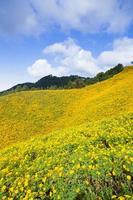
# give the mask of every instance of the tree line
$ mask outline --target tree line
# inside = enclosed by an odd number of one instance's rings
[[[9,94],[14,92],[27,91],[31,90],[50,89],[66,89],[81,88],[86,86],[89,85],[106,80],[112,77],[122,71],[124,68],[122,64],[118,64],[118,65],[110,69],[105,72],[101,72],[96,75],[96,76],[92,78],[88,77],[83,77],[75,75],[58,77],[51,75],[45,76],[35,83],[27,83],[19,84],[7,90],[0,93],[0,95],[4,95]]]

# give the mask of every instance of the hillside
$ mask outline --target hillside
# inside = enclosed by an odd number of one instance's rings
[[[50,200],[110,200],[110,199],[127,200],[132,199],[132,193],[133,189],[131,180],[133,175],[132,161],[133,161],[132,153],[133,151],[132,146],[133,124],[133,114],[127,114],[129,115],[124,115],[117,118],[112,118],[83,125],[78,127],[65,129],[66,130],[53,132],[46,136],[37,137],[32,139],[27,142],[15,144],[10,148],[0,152],[0,186],[1,190],[0,197],[6,200],[8,196],[11,199],[35,200],[33,199]]]
[[[121,200],[131,200],[133,192],[133,169],[132,165],[133,157],[132,139],[133,135],[133,67],[126,67],[122,72],[105,81],[81,89],[65,90],[44,90],[19,92],[0,97],[0,154],[0,199],[25,200],[32,200],[36,199],[45,200],[108,200],[114,199]]]
[[[35,91],[26,92],[22,92],[0,97],[0,131],[1,135],[0,138],[1,148],[15,142],[27,139],[32,136],[40,134],[46,134],[52,131],[59,129],[65,128],[70,126],[77,125],[81,124],[85,122],[94,121],[108,117],[118,115],[125,112],[131,112],[133,107],[133,95],[132,91],[133,79],[133,67],[129,67],[124,69],[124,71],[110,79],[100,83],[80,89],[66,90]]]
[[[118,65],[112,68],[111,68],[105,72],[101,72],[99,73],[95,76],[90,78],[91,77],[83,77],[76,75],[65,76],[59,77],[51,75],[46,76],[34,83],[27,82],[27,83],[18,84],[2,92],[0,92],[0,95],[5,95],[10,94],[15,92],[26,91],[43,89],[64,89],[81,88],[87,86],[85,85],[90,85],[104,80],[108,79],[112,77],[116,74],[120,73],[124,68],[122,64],[118,64]]]

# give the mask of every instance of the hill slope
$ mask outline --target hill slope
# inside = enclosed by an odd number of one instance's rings
[[[108,80],[82,89],[66,90],[37,91],[22,92],[0,97],[0,139],[0,144],[1,148],[15,142],[27,139],[32,136],[40,134],[46,134],[52,131],[59,129],[65,128],[70,126],[77,125],[90,121],[94,121],[108,117],[119,115],[125,112],[131,112],[133,107],[133,67],[129,67],[124,69],[124,71],[119,74]]]
[[[131,200],[132,198],[133,184],[132,186],[133,169],[132,165],[133,157],[132,139],[133,133],[133,114],[126,114],[118,117],[90,123],[77,127],[69,128],[51,133],[46,136],[36,137],[29,141],[12,146],[12,147],[0,152],[0,187],[1,189],[0,196],[3,200],[8,198],[12,199],[35,200],[33,199],[48,200],[108,200],[114,199],[123,200]]]
[[[132,141],[133,133],[133,67],[128,67],[122,72],[111,79],[83,89],[77,90],[24,92],[0,97],[0,131],[1,135],[0,142],[1,148],[7,147],[0,151],[0,199],[21,200],[32,200],[36,199],[45,200],[109,200],[113,199],[124,200],[132,200],[133,188],[132,182],[133,178],[133,166],[132,168],[133,155]]]

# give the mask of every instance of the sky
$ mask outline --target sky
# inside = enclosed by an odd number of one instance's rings
[[[58,76],[71,75],[78,75],[91,77],[102,71],[104,71],[120,63],[124,65],[129,65],[133,59],[133,0],[48,0],[0,0],[0,91],[5,90],[16,84],[26,82],[34,82],[44,76],[51,74]]]

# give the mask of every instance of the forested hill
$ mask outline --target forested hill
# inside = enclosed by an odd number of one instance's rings
[[[42,78],[35,83],[31,83],[29,82],[15,85],[15,86],[5,91],[1,92],[0,91],[0,95],[3,95],[15,92],[30,90],[45,89],[62,89],[81,88],[87,86],[85,85],[90,85],[96,83],[110,78],[116,74],[122,71],[124,68],[122,64],[118,64],[118,65],[110,69],[105,72],[101,72],[96,75],[96,76],[92,78],[88,77],[83,77],[75,75],[68,76],[58,77],[51,75],[46,76]]]

